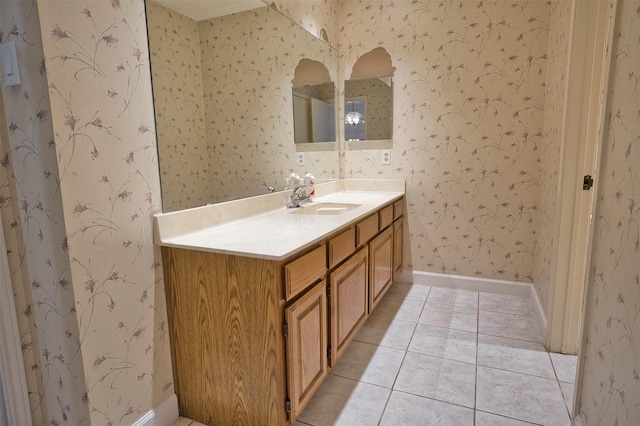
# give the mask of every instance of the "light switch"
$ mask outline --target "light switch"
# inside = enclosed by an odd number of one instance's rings
[[[21,84],[16,53],[14,41],[10,41],[0,45],[0,59],[2,63],[2,70],[4,85],[7,87]]]

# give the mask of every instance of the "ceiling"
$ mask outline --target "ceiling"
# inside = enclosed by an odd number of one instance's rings
[[[206,20],[216,17],[267,6],[262,0],[153,0],[157,3],[167,8],[175,11],[196,21]]]

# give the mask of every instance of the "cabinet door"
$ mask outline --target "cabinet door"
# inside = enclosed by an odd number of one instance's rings
[[[393,240],[393,278],[395,279],[398,274],[402,271],[403,257],[403,217],[395,221],[393,225],[393,231],[394,235]]]
[[[326,280],[323,280],[307,292],[297,301],[285,309],[285,315],[288,331],[287,342],[287,360],[289,391],[289,396],[291,404],[291,416],[292,422],[298,416],[328,373],[327,356],[327,313]]]
[[[368,302],[367,296],[368,278],[368,251],[364,247],[330,275],[330,283],[331,289],[330,293],[331,341],[331,356],[330,363],[333,367],[355,334],[366,319],[368,314],[367,306]]]
[[[388,227],[373,240],[369,245],[370,249],[369,288],[369,312],[372,312],[392,282],[393,278],[393,236],[392,227]]]

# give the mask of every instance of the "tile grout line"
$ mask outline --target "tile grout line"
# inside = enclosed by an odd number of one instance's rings
[[[478,365],[479,345],[479,341],[480,309],[480,292],[478,292],[477,306],[476,329],[476,338],[475,371],[475,381],[474,385],[475,390],[474,395],[474,407],[473,412],[474,426],[477,422],[477,411],[478,389]]]
[[[384,416],[386,410],[390,401],[392,395],[395,389],[395,385],[403,365],[411,343],[415,335],[419,319],[421,317],[422,313],[426,306],[426,302],[431,291],[431,286],[424,301],[422,308],[418,317],[413,325],[413,330],[410,338],[407,343],[407,347],[404,349],[404,353],[398,369],[392,384],[391,384],[389,396],[387,399],[377,424],[380,425]]]
[[[548,356],[551,363],[558,386],[568,414],[570,420],[572,419],[571,410],[568,403],[567,398],[563,390],[558,371],[559,369],[554,362],[550,351],[547,351]],[[572,384],[574,387],[574,394],[575,392],[575,384]],[[563,382],[570,384],[569,382]]]

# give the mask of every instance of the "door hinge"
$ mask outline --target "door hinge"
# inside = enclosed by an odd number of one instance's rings
[[[289,398],[288,397],[285,401],[285,410],[287,414],[290,414],[291,412],[291,402]]]
[[[283,326],[283,334],[285,338],[287,338],[289,333],[288,332],[288,324],[284,323]]]
[[[331,294],[331,287],[329,286],[326,287],[326,292],[327,298],[330,298]]]
[[[583,190],[589,190],[593,187],[594,181],[592,176],[590,175],[585,175],[583,179]]]
[[[331,359],[332,355],[331,347],[328,347],[327,350],[327,358],[330,359]]]

